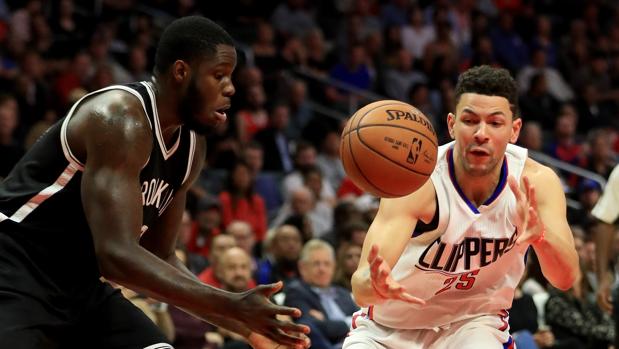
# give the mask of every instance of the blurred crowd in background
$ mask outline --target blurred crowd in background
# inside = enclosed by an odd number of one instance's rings
[[[507,68],[517,80],[520,89],[519,112],[525,123],[518,143],[532,150],[607,178],[616,163],[619,146],[619,4],[615,1],[507,0],[230,0],[224,2],[185,0],[53,0],[0,0],[0,177],[5,177],[21,156],[49,126],[64,116],[74,102],[89,92],[111,85],[150,79],[157,40],[164,26],[176,17],[201,14],[220,23],[237,41],[239,61],[233,78],[237,91],[226,123],[209,135],[206,167],[192,191],[181,229],[177,252],[204,282],[232,291],[243,291],[257,284],[283,280],[287,286],[274,300],[303,309],[304,315],[299,321],[310,324],[314,348],[338,348],[346,335],[355,306],[350,297],[350,277],[358,264],[363,240],[379,200],[364,193],[347,178],[339,159],[339,136],[347,117],[357,108],[376,99],[388,98],[409,102],[425,113],[439,132],[440,144],[447,142],[445,115],[454,110],[454,87],[459,73],[471,66],[485,64]],[[607,348],[615,336],[613,320],[595,305],[595,246],[592,241],[590,210],[601,194],[601,182],[557,169],[570,202],[569,217],[582,264],[583,278],[567,293],[550,288],[542,278],[533,254],[510,314],[511,331],[520,338],[519,348]],[[240,336],[217,329],[177,310],[126,290],[126,294],[174,339],[176,349],[246,348]]]

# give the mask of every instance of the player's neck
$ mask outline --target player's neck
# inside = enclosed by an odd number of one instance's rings
[[[477,207],[481,206],[486,200],[492,196],[500,180],[501,172],[501,166],[497,166],[492,172],[482,176],[474,176],[468,173],[461,164],[458,163],[457,159],[454,159],[455,167],[455,178],[464,195]]]
[[[155,92],[157,108],[157,113],[159,117],[159,121],[163,135],[164,140],[166,144],[170,144],[174,138],[181,123],[180,115],[178,115],[178,99],[175,94],[168,91],[166,85],[156,80],[153,84]]]

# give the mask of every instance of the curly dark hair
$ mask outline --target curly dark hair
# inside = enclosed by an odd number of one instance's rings
[[[469,69],[460,75],[455,90],[455,100],[456,106],[459,101],[462,94],[467,93],[473,93],[491,96],[500,96],[506,98],[510,104],[510,108],[513,114],[513,120],[519,117],[517,108],[518,94],[517,86],[516,82],[510,74],[508,70],[501,68],[497,68],[486,65],[481,65]]]
[[[159,40],[155,57],[155,74],[164,74],[176,60],[182,60],[190,64],[192,64],[200,59],[209,58],[213,57],[217,50],[217,46],[221,44],[225,45],[234,46],[234,42],[230,35],[220,26],[209,19],[199,16],[188,16],[176,20],[166,27]]]

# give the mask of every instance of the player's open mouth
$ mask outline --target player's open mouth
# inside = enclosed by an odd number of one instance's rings
[[[474,156],[485,157],[490,155],[489,152],[484,149],[476,148],[477,149],[472,149],[468,152]]]
[[[226,111],[231,106],[227,105],[214,111],[215,116],[217,117],[218,121],[223,122],[225,122],[227,118]]]

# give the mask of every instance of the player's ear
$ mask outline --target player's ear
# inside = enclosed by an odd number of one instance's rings
[[[190,70],[191,69],[189,65],[185,61],[181,60],[177,60],[173,63],[171,71],[173,77],[175,82],[181,83],[185,81],[189,78]]]
[[[519,136],[520,131],[522,126],[522,118],[519,117],[514,120],[513,119],[512,125],[511,134],[509,142],[513,144],[515,144]]]
[[[449,136],[450,134],[451,139],[455,139],[454,128],[456,117],[453,113],[449,113],[447,117],[447,121]]]

